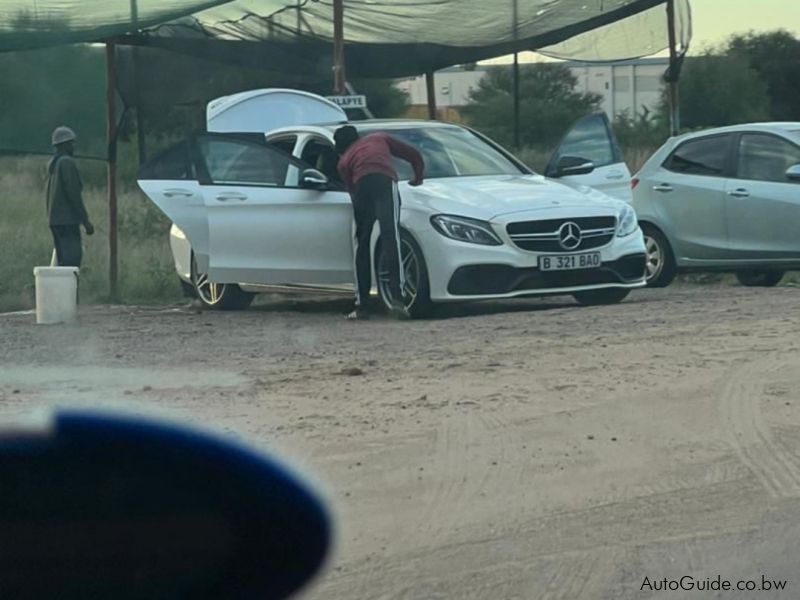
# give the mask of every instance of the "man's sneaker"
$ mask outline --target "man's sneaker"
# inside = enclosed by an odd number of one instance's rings
[[[361,308],[355,308],[354,310],[347,314],[345,318],[348,320],[368,320],[369,316],[368,312]]]

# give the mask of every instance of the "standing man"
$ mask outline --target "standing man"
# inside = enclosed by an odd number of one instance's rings
[[[46,194],[46,202],[49,224],[53,237],[58,266],[67,266],[80,267],[82,259],[82,249],[80,225],[84,226],[87,235],[91,235],[95,232],[86,211],[82,197],[82,184],[76,163],[73,157],[76,137],[74,131],[62,125],[54,130],[52,136],[52,143],[55,149],[55,154],[48,165],[48,172]]]
[[[353,320],[367,318],[367,301],[371,287],[370,239],[375,219],[380,223],[382,251],[386,253],[389,268],[391,303],[392,310],[398,317],[409,317],[405,306],[404,277],[400,254],[400,236],[399,232],[400,200],[397,184],[398,177],[392,165],[392,155],[405,160],[413,166],[414,178],[408,183],[412,186],[419,186],[423,183],[424,165],[422,157],[417,150],[385,133],[375,133],[360,137],[355,127],[347,125],[337,129],[334,135],[336,148],[340,155],[338,171],[352,199],[355,222],[355,265],[356,293],[354,310],[346,317]]]

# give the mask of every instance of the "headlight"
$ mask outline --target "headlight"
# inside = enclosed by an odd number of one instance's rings
[[[625,237],[634,233],[638,227],[638,222],[636,214],[632,207],[626,205],[621,211],[618,216],[617,237]]]
[[[488,222],[468,218],[443,215],[437,215],[431,218],[431,222],[434,228],[441,234],[449,238],[465,242],[483,245],[497,246],[503,243],[497,236]]]

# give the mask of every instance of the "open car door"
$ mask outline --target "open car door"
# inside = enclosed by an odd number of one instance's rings
[[[209,230],[204,199],[197,177],[195,162],[192,150],[193,145],[191,140],[186,140],[169,148],[144,164],[138,173],[138,184],[147,196],[174,224],[184,232],[192,248],[199,268],[207,272],[209,260]]]
[[[630,202],[631,198],[630,182],[631,174],[625,163],[608,119],[605,113],[597,113],[580,118],[569,130],[552,156],[545,171],[546,176],[560,179],[567,183],[588,186],[599,190],[615,198]]]
[[[186,236],[194,254],[198,270],[207,274],[213,283],[258,284],[352,284],[352,209],[348,194],[310,166],[267,142],[264,133],[206,133],[172,147],[144,165],[139,174],[139,185],[146,194]]]
[[[218,283],[322,285],[352,283],[352,208],[349,195],[310,165],[267,143],[263,134],[206,133],[196,138],[199,191],[203,198],[208,226],[209,267],[207,272],[211,280]]]

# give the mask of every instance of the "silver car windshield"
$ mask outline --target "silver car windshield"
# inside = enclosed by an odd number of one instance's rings
[[[527,174],[499,151],[471,132],[460,127],[432,127],[426,128],[392,129],[384,132],[415,147],[422,154],[425,164],[425,175],[427,179],[436,178],[474,176]],[[396,159],[394,166],[400,180],[410,180],[413,174],[410,165],[405,161]]]

